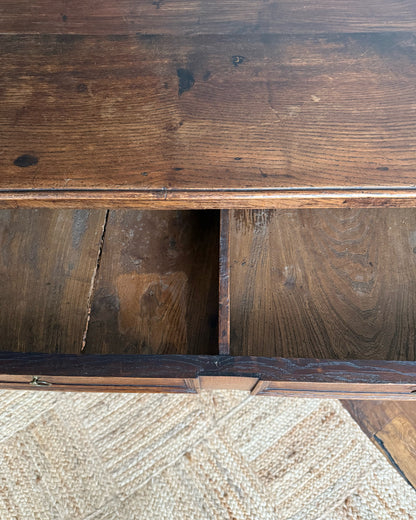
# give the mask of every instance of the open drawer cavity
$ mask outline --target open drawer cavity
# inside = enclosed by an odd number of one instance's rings
[[[2,236],[0,342],[2,350],[73,354],[217,354],[218,233],[219,215],[213,211],[121,211],[19,210],[0,212]]]
[[[195,377],[195,373],[183,369],[155,371],[157,362],[138,370],[139,355],[218,355],[218,264],[219,212],[214,211],[28,210],[0,210],[0,234],[1,242],[0,273],[1,278],[0,313],[1,382],[20,385],[29,383],[38,388],[64,388],[84,389],[91,385],[96,389],[156,389],[160,386],[166,391],[190,391],[194,386],[187,380]]]
[[[260,392],[326,392],[331,389],[341,393],[353,391],[367,393],[373,383],[387,383],[371,388],[375,398],[378,392],[388,392],[390,383],[409,382],[409,372],[415,372],[412,363],[416,360],[415,338],[416,316],[416,211],[412,209],[373,209],[232,210],[223,212],[222,253],[223,297],[229,304],[223,307],[220,325],[232,356],[286,358],[285,374],[268,383],[262,383],[256,390]],[[403,385],[402,391],[409,393],[416,387]]]
[[[414,398],[416,389],[415,336],[416,312],[416,213],[414,209],[382,209],[244,210],[198,211],[76,210],[1,210],[0,385],[9,387],[107,391],[148,391],[195,392],[202,388],[238,388],[262,395],[268,394],[360,398]]]
[[[231,211],[230,216],[230,283],[231,351],[233,355],[299,358],[346,359],[415,360],[416,302],[416,210],[385,209],[349,210],[277,210]]]

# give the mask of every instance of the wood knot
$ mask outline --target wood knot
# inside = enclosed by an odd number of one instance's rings
[[[23,168],[32,166],[37,164],[39,159],[35,156],[30,154],[24,154],[15,159],[14,164],[15,166]]]

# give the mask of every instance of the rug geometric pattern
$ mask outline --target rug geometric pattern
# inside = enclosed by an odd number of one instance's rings
[[[339,403],[333,400],[257,397],[238,391],[205,391],[197,395],[66,393],[64,392],[0,391],[0,519],[121,520],[254,520],[371,520],[416,520],[416,493],[377,450]]]

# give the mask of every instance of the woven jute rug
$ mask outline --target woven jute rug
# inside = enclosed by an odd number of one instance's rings
[[[262,397],[251,397],[245,392],[215,391],[198,395],[90,394],[0,391],[0,519],[54,519],[123,520],[146,519],[168,520],[265,519],[332,520],[343,519],[416,519],[416,494],[372,444],[337,401]]]

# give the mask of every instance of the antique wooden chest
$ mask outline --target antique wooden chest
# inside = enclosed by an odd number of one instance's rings
[[[413,399],[416,386],[416,5],[413,1],[262,0],[236,1],[128,0],[75,3],[45,0],[0,3],[0,243],[0,387],[62,390],[196,392],[202,388],[250,389],[254,394]]]

